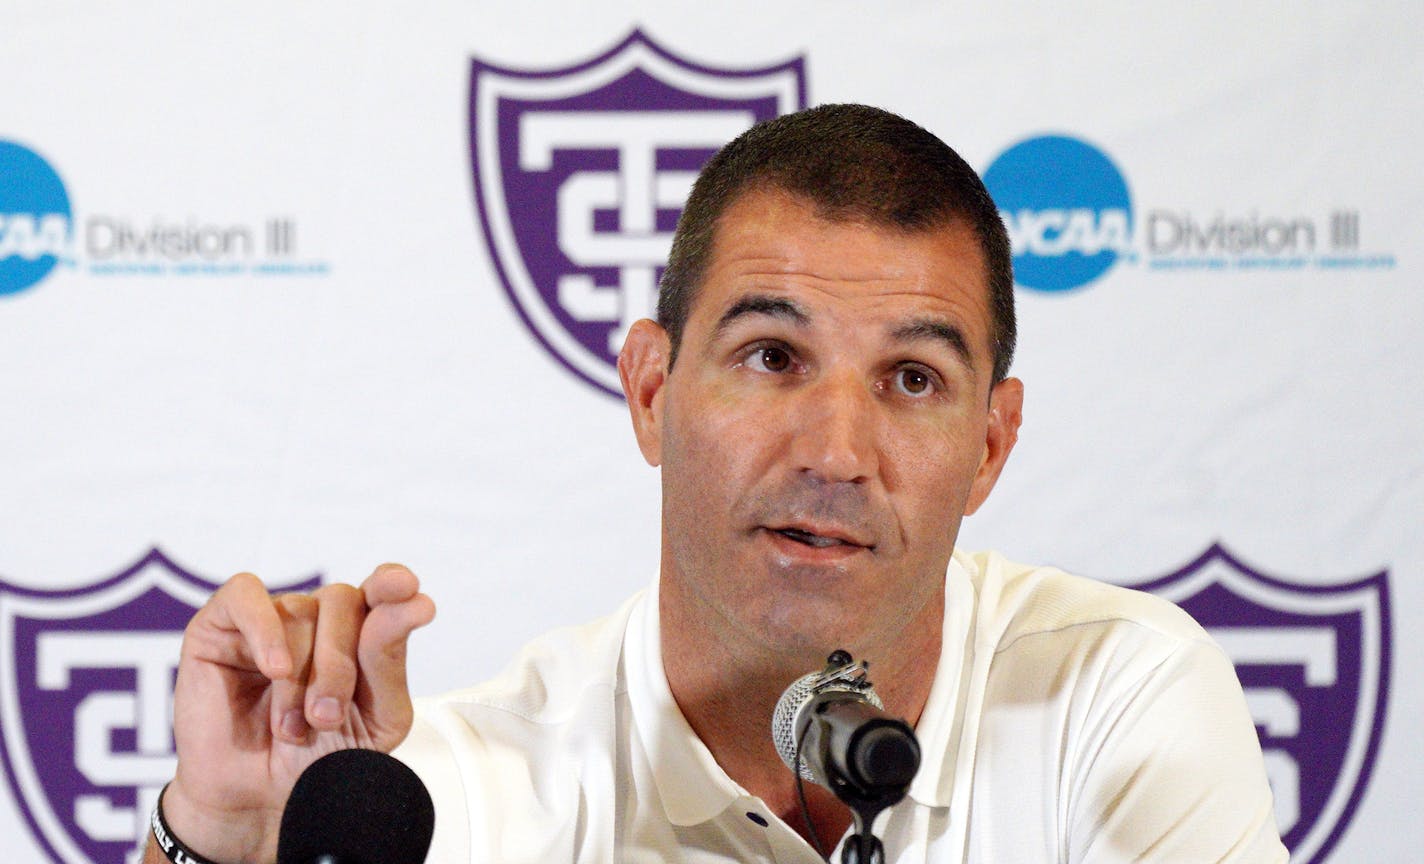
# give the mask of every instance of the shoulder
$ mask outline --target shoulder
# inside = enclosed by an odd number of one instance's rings
[[[991,552],[957,559],[968,573],[975,599],[972,648],[988,699],[1016,704],[1027,698],[1053,715],[1052,706],[1073,706],[1080,720],[1095,716],[1107,722],[1134,701],[1156,699],[1165,688],[1216,694],[1218,698],[1241,701],[1241,691],[1231,661],[1201,626],[1179,607],[1158,596],[1066,573],[1058,568],[1022,565]]]
[[[620,675],[622,645],[629,617],[644,595],[638,594],[615,613],[585,625],[554,630],[528,643],[501,673],[487,681],[433,698],[417,699],[414,727],[394,755],[415,770],[429,789],[441,812],[429,860],[571,860],[571,850],[589,840],[578,809],[588,793],[605,799],[613,794],[613,761],[617,747],[617,702],[625,689]]]
[[[1050,640],[1062,644],[1101,639],[1111,633],[1120,638],[1131,634],[1137,641],[1152,644],[1168,651],[1190,645],[1213,645],[1210,638],[1200,625],[1179,607],[1155,595],[1067,573],[1055,567],[1015,563],[994,552],[956,553],[956,561],[967,573],[977,601],[976,625],[980,630],[978,644],[985,648],[985,637],[991,637],[995,652],[1009,650],[1025,640]]]
[[[505,715],[512,721],[552,726],[566,721],[585,709],[589,698],[611,698],[619,688],[619,661],[629,614],[645,595],[639,592],[614,613],[582,625],[551,630],[526,644],[506,667],[495,676],[474,685],[431,698],[416,699],[417,714],[432,718],[441,714],[456,714],[470,719]]]
[[[976,706],[976,786],[1017,804],[998,814],[1007,819],[1024,807],[1048,807],[1059,816],[1058,832],[1073,860],[1162,860],[1164,853],[1173,860],[1239,860],[1231,850],[1250,850],[1249,860],[1284,860],[1284,851],[1276,834],[1259,742],[1231,661],[1200,625],[1172,603],[1152,595],[1071,575],[1056,568],[1025,566],[991,553],[955,556],[975,590],[973,646],[980,699]]]

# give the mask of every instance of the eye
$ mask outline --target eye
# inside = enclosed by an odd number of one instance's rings
[[[784,348],[776,346],[762,346],[752,351],[745,360],[745,364],[756,371],[774,373],[786,372],[791,367],[792,359],[790,353]]]
[[[930,374],[923,369],[914,366],[897,369],[892,378],[894,388],[900,393],[907,396],[921,398],[932,394],[936,389],[934,380]]]

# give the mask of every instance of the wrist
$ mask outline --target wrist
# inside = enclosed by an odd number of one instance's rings
[[[175,864],[266,864],[275,860],[280,816],[267,809],[214,809],[203,806],[186,793],[176,778],[162,792],[150,826],[155,845]]]

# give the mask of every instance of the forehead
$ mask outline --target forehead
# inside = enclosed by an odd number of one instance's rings
[[[758,190],[741,194],[718,220],[706,271],[689,313],[689,324],[716,319],[742,295],[754,291],[787,291],[864,311],[872,307],[945,315],[975,338],[976,350],[988,351],[991,331],[987,267],[977,236],[968,224],[957,220],[929,229],[910,231],[855,219],[828,219],[819,213],[814,203],[790,193]]]

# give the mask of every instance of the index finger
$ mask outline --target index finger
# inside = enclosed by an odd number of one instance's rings
[[[194,618],[190,628],[211,627],[219,631],[236,632],[240,637],[250,659],[261,673],[270,679],[284,679],[292,673],[292,661],[285,634],[285,630],[273,599],[261,581],[252,573],[238,573],[217,590]]]

